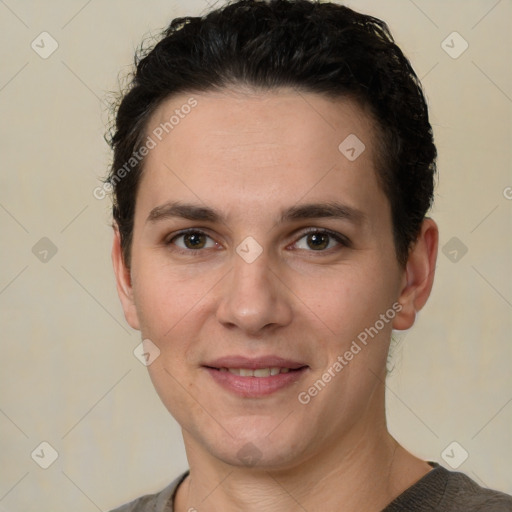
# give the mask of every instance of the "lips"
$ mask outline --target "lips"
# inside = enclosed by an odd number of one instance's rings
[[[287,359],[276,356],[268,356],[256,358],[249,358],[242,356],[226,356],[207,363],[203,366],[219,370],[224,369],[247,370],[270,369],[277,368],[281,369],[296,370],[309,365],[300,361]]]
[[[303,376],[308,369],[308,365],[300,361],[287,359],[276,356],[271,356],[256,358],[250,358],[239,356],[230,356],[217,359],[209,362],[203,366],[217,384],[234,394],[247,398],[255,398],[267,396],[294,384]]]
[[[245,377],[255,377],[259,378],[277,375],[281,373],[287,373],[295,370],[290,370],[290,368],[284,367],[274,367],[254,369],[240,368],[226,368],[225,367],[217,369],[221,372],[228,372],[234,375]]]

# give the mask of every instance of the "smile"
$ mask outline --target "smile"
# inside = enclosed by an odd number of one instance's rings
[[[299,381],[305,374],[309,368],[308,366],[302,366],[298,368],[278,367],[267,367],[254,369],[248,368],[232,368],[222,367],[218,368],[206,366],[204,368],[216,384],[221,388],[239,397],[246,398],[263,398],[291,387]]]
[[[277,375],[281,373],[287,373],[292,369],[288,368],[272,367],[268,368],[254,369],[255,370],[244,368],[224,368],[226,367],[217,369],[221,372],[226,372],[243,377],[255,377],[259,378],[264,377],[273,376]]]

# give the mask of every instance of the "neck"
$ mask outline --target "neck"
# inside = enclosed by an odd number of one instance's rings
[[[399,445],[387,431],[384,424],[384,429],[366,428],[353,430],[340,442],[292,467],[284,469],[235,467],[224,463],[215,458],[207,456],[185,436],[190,469],[190,475],[178,490],[175,501],[175,512],[181,512],[199,510],[203,512],[221,511],[232,512],[242,510],[249,512],[264,510],[270,512],[286,510],[308,511],[331,510],[379,512],[390,502],[432,469],[427,463],[416,458]]]

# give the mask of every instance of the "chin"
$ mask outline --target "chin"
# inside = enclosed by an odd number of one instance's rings
[[[296,441],[289,437],[270,440],[268,436],[269,429],[258,435],[239,437],[235,439],[226,436],[222,441],[212,441],[205,443],[210,454],[228,465],[240,468],[251,468],[255,470],[284,470],[299,464],[307,444],[303,435]]]

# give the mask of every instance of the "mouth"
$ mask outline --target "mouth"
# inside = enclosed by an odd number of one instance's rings
[[[301,370],[302,368],[306,368],[306,365],[299,368],[277,367],[271,367],[254,369],[246,368],[231,368],[223,367],[219,368],[211,367],[206,366],[206,367],[223,373],[228,372],[234,375],[242,377],[253,377],[260,378],[278,375]]]
[[[235,356],[231,356],[210,362],[203,367],[220,387],[238,396],[246,398],[254,398],[268,396],[295,384],[308,370],[309,366],[301,362],[272,356],[253,359]]]

